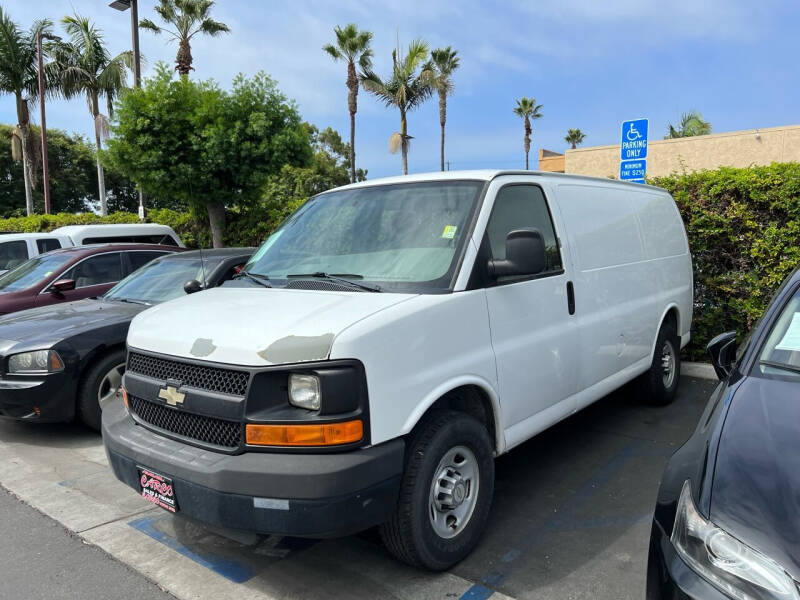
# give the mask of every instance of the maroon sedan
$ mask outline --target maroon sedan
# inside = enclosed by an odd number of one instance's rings
[[[101,296],[123,278],[152,260],[162,255],[175,252],[177,248],[170,246],[139,244],[106,244],[100,245],[65,248],[36,256],[0,277],[0,315],[31,308],[92,297]]]

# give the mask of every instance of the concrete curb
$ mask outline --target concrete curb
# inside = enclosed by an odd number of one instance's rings
[[[710,363],[696,362],[681,362],[681,375],[683,376],[699,378],[705,379],[716,380],[717,376],[712,365]]]

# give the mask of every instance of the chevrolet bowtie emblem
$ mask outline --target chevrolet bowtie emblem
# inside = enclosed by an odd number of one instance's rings
[[[176,406],[183,403],[185,398],[185,394],[178,391],[178,389],[172,386],[167,386],[166,388],[159,391],[158,398],[165,400],[168,405],[172,406]]]

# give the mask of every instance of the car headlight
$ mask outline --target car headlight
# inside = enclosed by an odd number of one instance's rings
[[[12,355],[8,361],[8,374],[41,374],[57,372],[64,370],[64,364],[58,353],[54,350],[40,350],[38,351],[28,352]]]
[[[316,375],[302,374],[291,374],[289,380],[289,400],[292,405],[305,409],[318,411],[321,407],[321,392],[320,379]]]
[[[676,519],[670,541],[687,564],[724,593],[738,600],[800,600],[800,595],[794,582],[781,566],[759,552],[749,547],[703,517],[696,508],[692,498],[689,480],[684,483],[678,504]]]

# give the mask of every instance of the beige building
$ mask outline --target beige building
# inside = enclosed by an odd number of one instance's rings
[[[774,162],[800,162],[800,125],[755,129],[665,140],[650,140],[648,146],[647,177],[663,176],[675,172],[713,169],[723,166],[746,167],[756,165],[767,165]],[[539,151],[539,169],[543,171],[562,172],[614,178],[619,177],[620,145],[611,145],[566,150],[564,155],[549,151]]]

